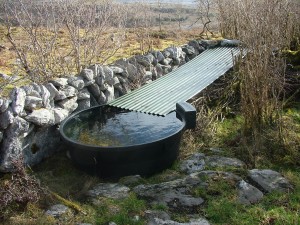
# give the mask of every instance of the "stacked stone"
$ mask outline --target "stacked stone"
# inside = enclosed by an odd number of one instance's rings
[[[57,150],[60,145],[58,127],[61,121],[75,111],[85,109],[95,105],[104,104],[160,77],[176,69],[201,53],[208,48],[220,46],[235,46],[239,43],[231,40],[213,41],[202,40],[198,41],[194,40],[181,47],[169,47],[162,51],[152,51],[145,55],[140,55],[134,56],[128,59],[121,59],[108,66],[96,64],[82,70],[78,76],[74,76],[61,78],[55,78],[44,84],[38,84],[34,83],[13,89],[8,99],[0,99],[0,171],[11,171],[13,168],[13,161],[22,157],[24,158],[26,164],[33,165],[38,163],[44,158],[50,155]]]

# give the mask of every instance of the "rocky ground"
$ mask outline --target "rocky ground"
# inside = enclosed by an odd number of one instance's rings
[[[206,155],[202,153],[196,153],[192,155],[187,159],[179,162],[176,170],[168,170],[159,182],[150,182],[138,175],[121,178],[118,182],[112,183],[98,183],[84,194],[92,206],[99,206],[104,199],[111,199],[116,200],[125,198],[132,194],[136,195],[138,199],[144,200],[149,207],[143,214],[142,218],[138,215],[132,215],[132,221],[144,220],[147,225],[207,225],[211,223],[203,216],[199,216],[199,209],[205,208],[209,199],[206,194],[218,196],[223,191],[229,191],[220,189],[216,190],[210,187],[223,183],[227,183],[226,188],[230,188],[235,192],[236,200],[239,204],[249,205],[257,203],[264,198],[265,194],[273,192],[288,192],[294,189],[292,184],[278,172],[267,169],[255,169],[247,170],[244,162],[238,159],[221,156],[223,151],[212,149],[212,155]],[[59,221],[63,221],[65,216],[71,213],[73,210],[62,204],[58,204],[50,207],[45,213]],[[183,214],[188,222],[182,222],[171,220],[171,213]],[[161,210],[153,210],[154,206],[160,206]],[[108,225],[115,225],[115,221],[111,221]],[[82,225],[90,223],[78,223]]]

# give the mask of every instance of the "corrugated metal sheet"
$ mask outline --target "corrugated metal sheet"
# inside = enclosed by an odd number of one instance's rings
[[[175,110],[177,101],[178,102],[186,101],[200,92],[231,68],[234,62],[234,58],[240,54],[239,48],[223,47],[218,47],[220,48],[208,49],[189,62],[183,65],[174,71],[156,80],[149,84],[145,85],[138,89],[133,91],[110,102],[107,104],[109,105],[133,111],[143,112],[151,114],[165,115]]]

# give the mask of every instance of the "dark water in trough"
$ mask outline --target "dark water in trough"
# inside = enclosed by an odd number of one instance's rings
[[[173,112],[164,117],[129,111],[125,111],[107,107],[98,107],[91,110],[83,111],[77,115],[65,124],[64,131],[65,135],[73,141],[79,143],[89,145],[104,147],[116,147],[138,145],[153,142],[169,136],[182,129],[184,125],[182,121],[175,117],[177,113]]]

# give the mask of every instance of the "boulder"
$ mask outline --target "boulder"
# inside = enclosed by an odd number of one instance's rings
[[[23,156],[25,164],[32,166],[38,164],[44,159],[48,157],[61,150],[62,143],[61,143],[59,131],[57,126],[42,127],[37,127],[35,126],[29,131],[24,139],[20,139],[22,143],[22,151],[21,153]]]
[[[264,192],[270,193],[271,192],[276,191],[283,192],[287,192],[292,191],[293,187],[290,182],[279,173],[275,171],[267,169],[260,170],[258,169],[253,169],[249,171],[248,177],[251,183],[258,188]]]
[[[21,87],[25,92],[27,96],[41,97],[39,92],[36,91],[32,85],[28,85]]]
[[[194,47],[189,45],[185,45],[182,49],[184,53],[185,52],[187,55],[194,55],[196,52]]]
[[[237,187],[238,191],[238,202],[242,204],[248,205],[253,204],[258,202],[262,199],[264,195],[263,194],[260,190],[248,183],[243,180],[242,180],[238,183]]]

